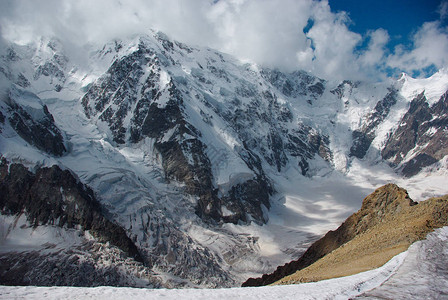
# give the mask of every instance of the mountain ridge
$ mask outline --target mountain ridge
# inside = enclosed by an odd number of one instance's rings
[[[242,286],[257,286],[273,284],[291,284],[305,282],[310,282],[351,275],[361,272],[380,267],[395,255],[406,250],[414,242],[425,238],[430,231],[448,225],[448,196],[433,198],[418,203],[410,199],[406,191],[393,184],[389,184],[379,188],[364,199],[361,209],[346,219],[338,229],[329,232],[322,238],[310,246],[300,259],[278,267],[274,273],[264,275],[260,278],[247,280]]]

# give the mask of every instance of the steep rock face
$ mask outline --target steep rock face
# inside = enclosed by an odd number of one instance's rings
[[[123,228],[111,222],[104,217],[100,204],[96,200],[91,190],[83,185],[68,171],[63,171],[57,165],[50,168],[39,168],[34,175],[21,164],[10,164],[2,158],[0,169],[0,205],[2,214],[9,215],[17,215],[25,212],[28,221],[35,226],[48,224],[71,228],[78,225],[84,230],[89,230],[96,236],[99,241],[108,242],[120,248],[131,257],[139,261],[143,260],[136,246],[127,236]]]
[[[437,102],[430,107],[423,93],[418,96],[411,102],[408,110],[401,120],[397,129],[389,138],[384,148],[381,153],[383,158],[387,160],[394,166],[399,166],[403,175],[409,177],[418,173],[422,168],[430,165],[438,161],[448,154],[448,138],[446,132],[448,128],[448,101],[447,99],[448,91]]]
[[[27,142],[40,150],[55,156],[61,156],[66,150],[63,136],[59,128],[55,125],[53,116],[49,112],[47,106],[43,104],[41,100],[34,94],[23,90],[13,85],[12,84],[6,99],[0,103],[0,109],[6,114],[1,123],[5,123],[5,118],[7,119],[11,127],[15,130],[17,134]]]
[[[265,173],[264,162],[280,171],[292,160],[302,169],[302,175],[307,174],[309,166],[307,161],[314,158],[316,154],[326,160],[331,161],[328,138],[310,126],[299,123],[296,129],[288,129],[295,118],[289,107],[277,98],[275,89],[285,90],[282,82],[300,82],[300,88],[286,93],[288,97],[309,96],[315,99],[323,93],[325,82],[303,72],[293,73],[287,76],[277,71],[265,70],[259,75],[250,70],[242,70],[248,76],[243,79],[239,73],[226,71],[241,67],[228,62],[221,54],[207,50],[207,54],[193,67],[183,65],[204,51],[173,42],[162,34],[155,34],[155,41],[148,37],[142,37],[131,50],[111,45],[99,54],[115,53],[116,58],[107,72],[92,85],[82,100],[86,116],[100,123],[106,123],[114,142],[120,144],[135,144],[147,138],[151,139],[155,149],[161,158],[166,177],[185,183],[187,193],[198,196],[197,213],[202,219],[237,223],[239,221],[247,222],[251,220],[262,223],[267,221],[264,209],[270,207],[269,198],[273,191],[272,186]],[[231,178],[219,179],[217,172],[224,173],[221,166],[227,166],[228,155],[220,156],[221,152],[228,151],[227,135],[236,136],[238,145],[231,145],[240,162],[252,175],[235,176],[248,179],[227,184],[226,190],[220,189],[221,181]],[[242,172],[238,170],[229,170],[230,174]],[[270,80],[266,86],[263,77]]]
[[[36,83],[43,85],[50,90],[57,93],[61,91],[63,87],[67,84],[68,78],[73,70],[69,59],[64,53],[62,43],[56,38],[47,39],[41,38],[31,49],[25,46],[12,45],[6,49],[6,54],[0,57],[2,64],[0,67],[0,73],[10,82],[22,88],[26,88],[34,91],[33,86]],[[27,65],[30,61],[31,65]]]
[[[352,135],[353,139],[353,143],[350,149],[350,156],[353,156],[362,159],[366,154],[371,145],[372,142],[376,136],[375,130],[376,130],[378,125],[385,120],[389,113],[393,105],[396,104],[398,95],[397,96],[398,91],[392,88],[391,88],[388,94],[381,100],[375,105],[374,111],[366,116],[362,126],[360,129],[353,131]]]
[[[279,90],[285,96],[294,98],[301,97],[307,97],[307,103],[310,104],[324,93],[325,87],[325,81],[309,74],[303,71],[295,71],[290,74],[286,74],[281,72],[277,70],[263,69],[261,73],[262,77],[264,78]]]
[[[112,133],[113,139],[116,143],[123,144],[128,141],[135,144],[146,137],[155,139],[154,147],[161,155],[166,177],[183,182],[187,185],[186,192],[199,196],[198,213],[202,216],[220,220],[218,200],[213,190],[211,179],[210,163],[204,152],[205,146],[199,139],[200,133],[190,124],[186,121],[182,113],[183,99],[174,82],[160,82],[167,79],[160,76],[168,76],[161,69],[161,63],[154,50],[141,41],[138,46],[138,50],[115,61],[104,76],[97,81],[89,90],[82,100],[86,115],[90,117],[98,114],[98,119],[107,123]]]
[[[0,112],[0,124],[2,124],[2,126],[5,122],[5,117],[1,111]],[[1,130],[1,126],[0,129],[0,134],[2,131]]]
[[[406,191],[393,184],[389,184],[378,189],[364,199],[361,209],[357,212],[349,217],[339,228],[334,231],[329,231],[323,238],[312,244],[304,254],[297,260],[279,267],[274,273],[264,275],[260,278],[249,278],[242,286],[257,286],[268,285],[309,266],[332,251],[381,222],[385,215],[393,215],[398,213],[407,207],[416,205],[417,203],[410,199]]]
[[[154,147],[161,155],[165,172],[167,178],[177,180],[186,184],[186,192],[199,196],[197,213],[205,219],[210,218],[219,221],[221,218],[219,201],[214,190],[211,180],[210,162],[204,151],[206,146],[199,140],[200,132],[187,122],[182,112],[184,106],[182,97],[173,80],[163,81],[168,80],[166,73],[162,72],[160,60],[153,49],[149,48],[142,40],[138,46],[138,50],[115,61],[109,69],[106,75],[99,79],[89,90],[82,100],[86,115],[90,117],[98,114],[98,119],[107,123],[112,133],[113,139],[116,143],[122,144],[128,142],[136,143],[147,137],[154,139]]]
[[[52,39],[48,41],[41,40],[40,45],[40,49],[47,48],[50,50],[50,55],[47,60],[40,61],[35,63],[37,64],[33,78],[34,80],[38,80],[42,77],[46,77],[46,78],[54,88],[55,92],[60,92],[62,89],[67,79],[66,73],[69,61],[68,57],[64,55],[61,50],[63,47],[59,40],[55,39]],[[23,77],[19,77],[19,82],[20,82],[27,78]]]

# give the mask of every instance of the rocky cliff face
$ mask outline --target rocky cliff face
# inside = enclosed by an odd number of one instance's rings
[[[448,127],[448,93],[446,93],[435,103],[431,107],[428,103],[424,94],[422,93],[412,100],[408,110],[401,120],[396,131],[391,134],[384,148],[381,153],[383,158],[391,162],[392,166],[398,166],[403,174],[408,177],[415,175],[423,168],[437,162],[447,154],[448,142],[446,131]]]
[[[53,225],[70,228],[80,226],[82,230],[89,230],[101,242],[108,242],[120,248],[131,257],[138,261],[144,261],[134,243],[127,236],[123,228],[111,222],[103,216],[102,208],[95,198],[92,190],[84,186],[68,171],[63,171],[57,165],[50,168],[40,168],[33,174],[20,164],[9,164],[3,157],[0,166],[0,189],[1,193],[0,200],[1,211],[3,215],[19,215],[25,212],[28,222],[36,227],[42,225]]]
[[[376,136],[376,130],[379,124],[383,122],[388,115],[393,105],[397,103],[398,91],[392,88],[391,88],[387,95],[375,105],[373,112],[369,113],[364,119],[363,124],[361,128],[353,131],[352,135],[353,139],[353,143],[350,149],[350,155],[361,159],[365,156],[373,141]]]
[[[207,146],[201,139],[201,132],[189,122],[185,110],[189,96],[184,94],[178,86],[186,85],[183,81],[170,76],[164,69],[175,63],[170,54],[175,52],[192,51],[188,48],[183,49],[181,44],[175,45],[161,36],[157,36],[162,45],[163,51],[159,53],[143,39],[139,40],[138,49],[114,61],[107,73],[92,86],[82,100],[86,115],[90,117],[97,116],[99,120],[107,123],[112,133],[113,139],[117,144],[137,143],[146,138],[154,139],[154,148],[160,154],[166,178],[186,183],[186,192],[199,197],[196,213],[205,220],[225,221],[230,222],[247,221],[246,212],[255,220],[264,222],[261,205],[269,206],[269,197],[270,189],[267,181],[260,177],[242,184],[240,188],[235,187],[244,198],[237,198],[231,195],[237,192],[235,190],[227,196],[225,203],[234,213],[231,217],[223,216],[221,209],[223,204],[214,186],[210,159],[206,153]],[[265,191],[250,195],[252,185],[257,185],[257,190]],[[246,198],[250,201],[241,200]]]
[[[150,271],[148,259],[143,257],[123,228],[107,219],[101,205],[97,202],[91,189],[82,184],[67,170],[63,171],[57,165],[50,168],[39,168],[33,173],[20,164],[9,164],[3,157],[0,166],[0,207],[1,215],[13,218],[13,222],[5,228],[4,219],[0,220],[1,242],[5,244],[0,252],[0,283],[6,285],[37,285],[102,286],[100,285],[162,287],[161,280]],[[30,248],[14,249],[3,239],[17,230],[27,230],[31,230],[28,238],[33,239],[34,232],[42,232],[50,237],[47,241],[38,238]],[[70,245],[56,244],[58,241]],[[52,238],[48,233],[55,232]]]
[[[9,125],[18,135],[31,145],[42,151],[55,156],[61,156],[66,150],[63,135],[59,128],[55,125],[53,116],[49,112],[47,106],[43,104],[39,97],[32,93],[12,85],[4,100],[0,104],[0,109],[2,112],[2,127]]]
[[[280,171],[288,164],[290,157],[297,159],[303,175],[307,173],[309,160],[317,153],[327,160],[331,160],[328,137],[322,135],[312,127],[303,124],[292,130],[287,129],[294,118],[288,106],[282,105],[274,91],[259,78],[243,77],[237,73],[228,71],[235,67],[232,61],[227,61],[220,53],[206,53],[204,62],[199,62],[188,72],[178,72],[184,67],[182,58],[201,54],[202,50],[190,48],[182,44],[169,41],[163,34],[157,34],[155,45],[149,38],[141,38],[133,51],[124,51],[122,47],[115,47],[103,53],[117,52],[117,57],[106,73],[93,84],[81,100],[87,117],[106,123],[111,133],[113,141],[119,144],[137,143],[146,138],[153,139],[154,147],[161,157],[166,177],[186,184],[186,192],[199,197],[196,213],[203,219],[236,223],[252,220],[262,223],[267,220],[262,208],[270,208],[269,197],[274,191],[262,165],[264,161]],[[224,128],[218,129],[236,136],[241,143],[235,151],[238,158],[252,174],[252,178],[230,185],[230,189],[224,193],[216,188],[220,181],[212,171],[220,161],[214,161],[215,144],[223,143],[206,137],[204,130],[216,131],[218,124],[224,124]],[[287,97],[305,96],[314,100],[323,94],[324,81],[303,72],[293,73],[287,76],[277,71],[265,70],[260,75]],[[263,135],[253,129],[263,127]],[[232,211],[231,215],[224,213],[222,207],[227,211]],[[250,75],[249,70],[240,70]]]

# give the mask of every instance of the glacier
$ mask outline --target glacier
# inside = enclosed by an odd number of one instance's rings
[[[44,296],[49,299],[69,298],[74,299],[84,299],[88,298],[105,299],[112,297],[116,299],[127,299],[131,296],[135,299],[176,299],[180,297],[184,299],[257,299],[264,298],[289,299],[293,298],[308,299],[374,299],[403,297],[410,298],[441,299],[447,294],[446,260],[448,232],[448,227],[444,227],[428,235],[427,239],[415,243],[406,251],[396,256],[380,268],[355,275],[312,283],[305,283],[296,285],[218,289],[147,289],[103,287],[89,288],[63,287],[0,287],[0,298],[7,299],[13,298],[18,299],[40,299]],[[436,251],[444,255],[435,255]],[[435,251],[427,251],[431,248]]]

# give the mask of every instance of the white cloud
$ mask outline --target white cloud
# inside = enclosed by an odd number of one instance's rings
[[[82,43],[89,42],[97,42],[102,43],[114,38],[147,32],[150,28],[168,31],[177,37],[183,37],[187,40],[203,39],[209,37],[212,31],[206,26],[207,22],[205,10],[211,8],[211,2],[196,0],[183,1],[179,0],[135,0],[131,1],[109,0],[79,0],[75,1],[67,0],[44,0],[40,1],[28,0],[7,0],[0,4],[1,11],[1,25],[5,36],[12,40],[25,42],[38,35],[55,35],[59,37],[66,37]]]
[[[256,0],[240,0],[238,1],[220,1],[212,8],[208,16],[218,38],[215,45],[224,51],[242,58],[255,61],[271,67],[281,67],[285,69],[297,69],[298,65],[296,53],[300,51],[306,51],[309,47],[306,37],[303,32],[308,20],[313,3],[311,0],[302,1],[288,0],[278,1]]]
[[[441,20],[445,19],[448,15],[448,1],[445,1],[441,2],[438,8],[438,12]]]
[[[423,25],[415,34],[412,39],[413,43],[413,47],[410,51],[406,49],[401,45],[396,48],[394,54],[389,56],[387,62],[388,66],[399,69],[412,74],[412,73],[419,72],[429,67],[434,66],[438,69],[443,68],[448,66],[448,27],[443,27],[439,21],[437,21],[424,23]]]
[[[393,54],[387,53],[386,48],[389,37],[388,32],[382,29],[372,30],[364,37],[349,30],[348,25],[351,21],[346,13],[332,13],[327,0],[305,0],[165,0],[76,0],[1,0],[0,5],[0,31],[6,39],[22,43],[28,42],[42,35],[55,35],[76,51],[87,42],[100,44],[113,39],[147,32],[151,29],[160,30],[175,39],[183,42],[211,47],[234,55],[242,59],[249,60],[271,67],[276,67],[289,71],[297,69],[305,69],[325,78],[347,79],[370,78],[380,78],[387,67],[408,71],[424,68],[432,63],[439,68],[447,65],[446,55],[448,46],[447,29],[442,27],[440,22],[425,23],[414,37],[414,47],[408,50],[399,46]],[[447,2],[443,2],[439,9],[441,19],[446,16]],[[307,25],[310,19],[314,24],[305,34],[303,30]],[[361,43],[367,44],[366,48],[359,49]]]
[[[360,63],[361,61],[362,66],[366,67],[370,66],[374,66],[378,64],[384,60],[385,54],[386,45],[389,40],[389,35],[387,31],[383,29],[376,29],[378,30],[368,32],[368,38],[370,39],[367,50],[363,54],[360,58]]]
[[[361,42],[362,38],[359,34],[349,31],[347,27],[349,20],[345,13],[333,14],[327,2],[323,1],[314,5],[312,17],[314,24],[307,35],[313,42],[315,48],[314,53],[315,58],[311,63],[312,71],[323,76],[337,76],[343,78],[347,78],[358,71],[355,60],[354,50],[356,46]]]

